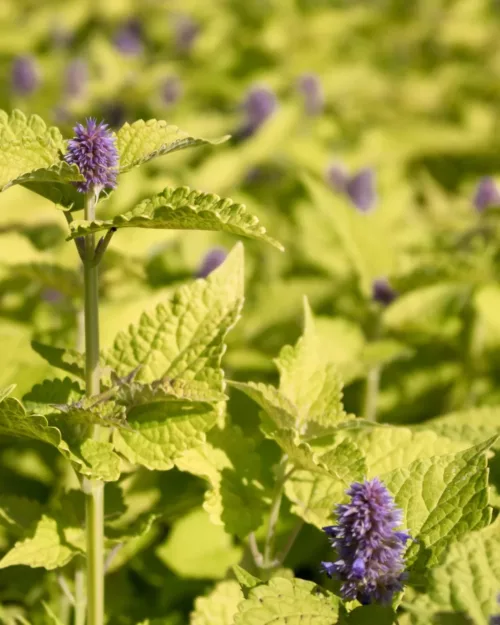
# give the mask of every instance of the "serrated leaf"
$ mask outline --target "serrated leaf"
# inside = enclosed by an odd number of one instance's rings
[[[126,375],[139,366],[136,381],[150,383],[163,378],[193,380],[204,384],[207,388],[223,392],[223,375],[220,364],[225,347],[223,339],[239,318],[243,300],[243,246],[237,244],[224,263],[205,280],[198,280],[191,284],[182,286],[174,292],[165,304],[160,304],[152,314],[144,313],[137,325],[131,326],[127,331],[119,333],[110,349],[105,356],[105,362],[120,375]]]
[[[139,120],[131,124],[127,123],[116,133],[117,142],[116,143],[119,154],[119,171],[122,173],[153,159],[175,151],[207,144],[217,145],[227,140],[230,136],[226,136],[212,140],[192,137],[177,127],[162,120],[151,119],[146,121]]]
[[[204,478],[209,482],[211,488],[205,493],[204,509],[208,512],[213,523],[222,524],[229,534],[235,534],[242,538],[260,526],[265,508],[263,500],[263,489],[260,483],[260,461],[251,441],[244,436],[240,428],[233,426],[223,430],[215,429],[210,432],[204,445],[184,452],[175,462],[179,469]]]
[[[491,519],[491,510],[488,505],[488,477],[486,451],[494,442],[494,438],[459,453],[416,460],[406,468],[397,469],[380,477],[395,498],[396,504],[403,510],[404,516],[403,524],[417,541],[410,546],[407,553],[407,562],[418,570],[423,566],[427,567],[437,564],[450,543],[458,539],[467,533],[485,527]]]
[[[165,543],[158,548],[156,552],[159,558],[177,574],[183,577],[193,579],[223,579],[228,569],[239,561],[242,555],[242,548],[233,546],[231,536],[225,532],[221,526],[213,524],[205,511],[199,509],[193,511],[175,523]]]
[[[380,425],[382,426],[360,428],[342,431],[339,436],[347,440],[353,441],[363,454],[366,462],[366,477],[370,479],[398,468],[408,467],[411,463],[419,459],[448,454],[461,451],[471,446],[463,441],[454,441],[443,436],[438,436],[435,432],[422,430],[417,432],[409,428]]]
[[[273,578],[268,584],[259,586],[251,590],[248,598],[240,604],[233,625],[331,625],[337,622],[338,612],[338,602],[334,595],[316,592],[317,586],[312,582],[299,579],[292,580],[281,578]]]
[[[46,380],[35,386],[22,398],[29,409],[42,415],[51,414],[54,410],[54,404],[70,404],[77,401],[82,397],[84,392],[78,382],[66,377],[62,379]]]
[[[279,358],[275,360],[280,373],[280,383],[279,390],[294,406],[299,417],[298,428],[310,421],[325,427],[330,427],[345,419],[346,415],[342,404],[343,384],[335,366],[328,361],[328,355],[323,353],[323,347],[319,336],[316,331],[315,322],[312,312],[306,298],[304,304],[304,330],[302,336],[294,347],[286,346],[282,349]]]
[[[64,566],[70,561],[77,552],[74,546],[67,543],[59,528],[55,519],[43,515],[34,530],[33,535],[18,542],[0,561],[0,569],[17,565],[23,565],[35,568],[41,567],[50,570]]]
[[[328,471],[327,475],[314,471],[299,470],[294,472],[285,484],[285,493],[292,504],[292,512],[309,523],[321,528],[329,524],[332,518],[333,510],[337,503],[342,503],[346,498],[345,492],[352,483],[363,479],[366,473],[366,468],[363,455],[351,440],[337,442],[331,449],[319,456],[318,462]]]
[[[427,587],[427,603],[432,613],[449,612],[455,613],[462,612],[469,616],[473,625],[488,625],[490,616],[498,612],[497,597],[500,586],[500,526],[497,522],[483,530],[466,535],[449,547],[444,562],[430,572]]]
[[[455,441],[461,441],[476,444],[499,433],[500,431],[500,407],[496,406],[487,406],[458,412],[446,414],[417,425],[412,428],[419,431],[423,429],[432,431],[439,435],[446,437]],[[498,448],[498,440],[494,448]]]
[[[90,467],[93,477],[108,482],[119,480],[120,475],[120,457],[114,452],[112,443],[96,440],[89,438],[84,441],[80,448],[80,453],[82,457]]]
[[[282,394],[279,390],[272,386],[259,383],[243,383],[229,380],[227,384],[243,392],[260,406],[272,420],[275,424],[277,428],[285,430],[295,430],[298,419],[298,415],[296,409],[289,399]]]
[[[262,580],[256,577],[238,565],[234,565],[232,568],[234,574],[240,586],[242,586],[245,588],[252,588],[258,585],[262,584]]]
[[[74,350],[66,349],[43,344],[34,340],[31,344],[34,351],[47,361],[50,365],[72,374],[84,380],[85,378],[85,358],[83,354]]]
[[[95,220],[91,221],[77,220],[70,223],[70,239],[113,228],[131,228],[221,231],[265,241],[279,249],[283,249],[281,245],[267,235],[266,230],[259,222],[258,218],[248,213],[244,205],[216,195],[193,190],[186,187],[167,188],[157,195],[143,201],[134,208],[109,220]]]
[[[0,188],[3,189],[12,184],[21,176],[37,170],[50,168],[59,163],[61,159],[60,155],[65,145],[62,136],[57,128],[48,128],[40,117],[34,115],[28,118],[19,111],[14,111],[9,117],[4,111],[0,111]]]
[[[218,415],[217,410],[208,404],[198,402],[178,401],[171,401],[144,405],[133,409],[128,416],[128,423],[131,429],[116,430],[113,435],[114,448],[126,458],[129,462],[142,465],[151,470],[170,470],[174,465],[175,459],[187,449],[198,446],[204,443],[206,439],[205,433],[215,425]]]
[[[210,593],[206,596],[196,598],[194,605],[194,610],[190,616],[190,625],[233,625],[234,617],[238,610],[238,605],[245,598],[237,581],[230,580],[218,583]]]

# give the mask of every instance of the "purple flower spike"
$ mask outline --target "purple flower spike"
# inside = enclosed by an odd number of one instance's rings
[[[183,86],[181,81],[179,77],[175,76],[171,76],[166,78],[160,88],[160,92],[161,98],[163,102],[166,106],[171,106],[175,104],[182,96],[183,92]]]
[[[356,207],[362,212],[368,212],[375,207],[377,199],[375,188],[375,179],[373,170],[369,168],[364,168],[348,180],[346,187],[346,191],[349,197]]]
[[[114,39],[115,46],[123,55],[130,56],[137,56],[142,53],[143,49],[142,32],[142,24],[136,19],[131,19],[122,25],[116,33]]]
[[[372,299],[376,302],[380,303],[384,306],[387,306],[392,303],[397,296],[397,294],[394,290],[389,283],[386,278],[378,278],[373,281],[372,286]]]
[[[492,177],[487,176],[480,179],[478,184],[476,190],[473,200],[474,205],[477,211],[481,212],[491,206],[500,205],[500,193],[494,180]]]
[[[386,604],[390,603],[394,594],[402,590],[405,577],[405,568],[403,555],[406,544],[411,538],[407,533],[395,530],[402,523],[402,511],[396,507],[393,498],[383,483],[375,478],[361,483],[353,483],[347,493],[351,499],[349,503],[336,506],[337,525],[323,528],[339,558],[336,562],[322,562],[322,568],[325,573],[342,581],[341,594],[345,600],[359,600],[362,604],[379,603]]]
[[[255,134],[268,118],[272,116],[277,107],[277,100],[275,94],[270,89],[260,86],[254,86],[248,92],[242,106],[246,116],[246,120],[242,128],[235,134],[241,138],[246,138]]]
[[[64,158],[68,163],[77,165],[85,180],[74,184],[80,192],[87,192],[93,188],[97,193],[104,188],[115,188],[117,175],[118,155],[115,138],[108,128],[107,124],[101,123],[97,124],[96,119],[87,119],[86,126],[78,123],[74,129],[75,137],[68,142],[68,150]]]
[[[73,98],[81,97],[85,92],[88,80],[88,69],[87,64],[83,59],[77,58],[70,62],[66,69],[65,80],[65,92],[68,97]]]
[[[303,96],[306,113],[311,116],[319,115],[323,111],[324,105],[324,96],[321,83],[316,75],[308,73],[301,76],[298,81],[298,88]]]
[[[19,95],[26,96],[32,94],[39,87],[40,81],[39,73],[34,59],[30,56],[19,56],[14,59],[11,72],[11,78],[13,91]]]
[[[210,250],[204,257],[196,274],[197,278],[205,278],[212,272],[220,266],[225,260],[227,256],[227,252],[222,248],[217,248],[217,247]]]

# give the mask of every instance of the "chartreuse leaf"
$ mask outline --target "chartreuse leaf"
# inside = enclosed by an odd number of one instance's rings
[[[280,374],[280,383],[279,390],[295,407],[299,419],[297,424],[299,428],[306,422],[311,421],[325,427],[332,426],[346,418],[342,402],[342,390],[343,384],[334,365],[328,361],[328,355],[316,330],[314,318],[306,298],[304,305],[304,330],[302,336],[294,347],[286,346],[282,349],[279,357],[276,361]]]
[[[192,447],[196,447],[204,443],[206,439],[205,433],[215,425],[218,417],[217,409],[207,403],[173,400],[164,402],[157,402],[136,407],[128,413],[128,424],[131,429],[116,430],[113,436],[114,448],[130,462],[144,466],[151,470],[170,470],[174,465],[174,460],[186,450]]]
[[[252,588],[260,584],[262,584],[262,580],[256,577],[238,565],[234,565],[232,568],[234,574],[240,586],[247,588]]]
[[[212,140],[192,137],[177,127],[162,120],[151,119],[146,121],[139,120],[131,124],[127,123],[119,129],[116,135],[117,140],[116,144],[119,154],[119,172],[125,172],[155,158],[175,151],[207,144],[217,145],[227,140],[230,136],[226,136]]]
[[[205,445],[187,450],[175,462],[179,469],[204,478],[209,482],[210,488],[205,495],[204,509],[209,513],[212,523],[223,524],[228,533],[237,535],[242,538],[260,526],[265,506],[263,500],[263,489],[260,483],[260,461],[250,438],[244,436],[240,428],[233,426],[223,430],[213,429],[209,434]]]
[[[58,129],[54,127],[48,128],[40,117],[33,115],[28,118],[17,109],[9,116],[4,111],[0,111],[0,186],[2,190],[14,183],[21,176],[33,171],[52,167],[60,161],[60,153],[64,148],[64,141]]]
[[[43,344],[37,341],[32,341],[32,348],[52,366],[72,374],[82,379],[85,379],[85,358],[83,354],[75,350],[65,349]]]
[[[232,381],[228,381],[229,385],[243,392],[260,406],[266,413],[274,423],[277,428],[281,430],[294,430],[298,419],[298,414],[295,407],[286,396],[273,386],[267,385],[260,383],[244,383]]]
[[[137,324],[118,334],[112,346],[105,356],[105,362],[119,375],[126,375],[138,367],[136,381],[147,383],[166,378],[174,379],[193,380],[204,384],[206,388],[223,391],[223,373],[220,367],[221,358],[224,351],[224,338],[239,318],[243,300],[243,246],[237,243],[224,263],[205,280],[198,280],[188,285],[184,285],[175,291],[165,303],[158,306],[153,313],[144,313]]]
[[[70,239],[113,228],[132,228],[222,231],[265,241],[273,245],[279,249],[283,249],[281,245],[267,235],[266,230],[259,222],[258,218],[248,213],[245,206],[212,194],[192,190],[187,187],[167,188],[160,193],[139,203],[134,209],[108,220],[95,220],[91,221],[75,220],[70,225]]]
[[[403,524],[417,542],[412,543],[407,552],[407,563],[418,571],[423,565],[430,566],[436,565],[450,544],[469,532],[483,528],[491,521],[491,510],[488,505],[488,477],[486,452],[496,439],[492,438],[478,445],[457,453],[416,460],[407,467],[397,469],[379,476],[395,498],[396,504],[403,510],[404,516]]]
[[[74,545],[68,543],[56,520],[44,514],[35,527],[32,535],[16,543],[14,547],[0,560],[0,569],[17,565],[23,565],[35,568],[43,567],[49,571],[66,565],[77,552]]]
[[[82,474],[99,479],[108,480],[118,479],[117,468],[118,459],[107,443],[93,442],[88,443],[85,430],[81,433],[73,429],[69,423],[66,428],[62,422],[65,438],[59,428],[49,424],[47,417],[39,414],[28,414],[18,399],[7,397],[0,404],[0,433],[8,435],[39,440],[54,446],[64,457],[71,461],[75,469]]]
[[[438,436],[434,431],[414,431],[409,428],[386,426],[381,425],[372,428],[368,427],[348,429],[339,432],[338,437],[352,441],[360,449],[364,456],[366,464],[366,477],[370,479],[398,468],[408,467],[415,460],[448,454],[463,450],[470,447],[470,443],[452,440],[443,436]],[[485,440],[486,436],[481,439]]]
[[[84,392],[79,383],[67,377],[63,379],[46,380],[41,383],[34,386],[23,398],[26,405],[29,409],[40,414],[45,415],[53,413],[55,404],[70,404],[76,402],[82,398]]]
[[[25,528],[29,527],[42,516],[42,509],[41,505],[38,501],[12,495],[0,495],[0,526],[6,529],[10,532],[18,535],[23,533]]]
[[[272,578],[268,584],[258,586],[250,590],[249,597],[239,604],[238,611],[234,620],[234,625],[298,625],[303,623],[307,625],[332,625],[337,623],[338,611],[338,600],[333,594],[329,593],[324,594],[317,592],[317,586],[312,582],[298,579]]]
[[[323,527],[331,522],[334,506],[347,498],[345,492],[352,482],[362,480],[366,473],[366,468],[363,456],[361,452],[351,440],[345,440],[335,444],[331,449],[321,455],[317,454],[315,458],[319,464],[327,470],[327,474],[322,474],[315,470],[298,470],[294,472],[285,484],[285,493],[292,505],[292,512],[301,518],[319,528]]]
[[[198,509],[191,512],[175,523],[165,543],[161,545],[156,552],[159,558],[177,574],[182,577],[194,579],[223,579],[228,569],[239,561],[242,555],[242,548],[233,546],[231,536],[225,532],[223,527],[213,524],[205,511]]]
[[[421,424],[414,426],[413,429],[418,430],[424,429],[432,431],[439,435],[458,441],[477,444],[486,439],[500,433],[500,407],[496,406],[487,406],[443,415],[434,419],[429,420]],[[494,447],[498,448],[498,440]]]
[[[238,610],[239,603],[244,599],[244,595],[237,581],[231,580],[219,582],[207,596],[198,597],[195,601],[194,606],[194,610],[190,616],[190,625],[233,625],[234,618]]]
[[[444,561],[438,566],[430,571],[426,591],[426,607],[431,613],[465,613],[474,625],[489,625],[489,617],[498,612],[497,596],[500,586],[500,525],[498,521],[481,531],[469,533],[449,546]]]

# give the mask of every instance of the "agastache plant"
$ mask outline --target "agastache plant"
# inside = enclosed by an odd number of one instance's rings
[[[405,577],[404,553],[406,544],[411,538],[407,532],[398,530],[402,522],[402,511],[397,508],[391,495],[383,483],[376,478],[371,480],[352,484],[347,494],[350,498],[349,503],[338,505],[335,510],[337,524],[323,528],[338,556],[336,562],[322,562],[323,570],[331,577],[336,577],[342,582],[341,593],[345,600],[359,600],[362,604],[379,603],[390,603],[395,593],[400,592],[403,588]]]
[[[86,567],[76,566],[73,595],[64,574],[60,576],[61,588],[72,600],[76,625],[103,625],[105,621],[104,604],[104,571],[115,554],[105,539],[104,492],[105,481],[117,481],[120,476],[119,445],[114,445],[119,432],[140,433],[142,418],[137,423],[132,415],[138,406],[156,413],[154,419],[160,429],[187,419],[194,447],[200,441],[197,428],[207,419],[205,428],[213,427],[217,419],[213,401],[221,406],[223,383],[218,363],[224,350],[223,338],[238,318],[242,302],[242,249],[238,245],[230,255],[216,247],[203,261],[198,273],[201,279],[192,287],[181,287],[180,296],[185,305],[195,307],[185,312],[166,300],[171,327],[184,345],[191,340],[195,354],[204,340],[211,354],[208,362],[202,359],[185,379],[182,370],[169,376],[159,370],[154,379],[145,384],[142,363],[118,365],[119,373],[103,369],[99,330],[99,268],[113,236],[119,228],[127,226],[228,231],[263,240],[281,248],[265,231],[256,218],[247,214],[244,206],[217,196],[183,187],[166,189],[110,222],[98,218],[97,209],[117,185],[120,173],[174,150],[224,141],[227,137],[214,140],[196,138],[162,121],[152,120],[127,124],[114,134],[104,122],[91,119],[75,125],[73,137],[65,142],[56,128],[48,130],[40,118],[28,119],[18,111],[3,122],[45,133],[44,141],[27,143],[33,154],[16,169],[2,170],[4,188],[25,180],[44,181],[34,190],[61,203],[83,267],[84,357],[74,372],[84,380],[85,392],[69,380],[45,381],[46,388],[52,388],[51,401],[66,384],[72,384],[76,394],[68,403],[68,396],[61,397],[61,403],[51,403],[51,410],[64,415],[50,414],[46,417],[28,413],[18,400],[0,396],[0,432],[5,430],[5,419],[17,409],[19,417],[8,431],[13,435],[25,436],[28,431],[36,438],[55,444],[77,473],[85,504],[85,548],[70,552],[69,559],[85,554]],[[170,368],[177,357],[163,344],[155,342],[147,352],[165,363],[172,357]],[[171,469],[172,461],[162,452],[163,462],[136,461],[148,468]],[[2,149],[5,155],[18,150],[17,140],[3,136]],[[60,560],[54,560],[35,564],[51,569],[68,564],[67,554]],[[44,146],[43,165],[37,161],[40,145]],[[28,428],[32,418],[39,429],[35,434]],[[185,298],[185,288],[192,289],[193,301]],[[26,396],[34,400],[40,390],[35,389]],[[83,210],[83,220],[73,219],[78,210]],[[194,324],[184,325],[184,318],[193,318]],[[208,305],[209,310],[200,316],[198,310]],[[221,326],[214,337],[210,328]],[[122,446],[124,456],[135,462]],[[97,240],[96,229],[105,233]],[[77,533],[83,529],[77,520]],[[189,425],[193,410],[194,421]]]

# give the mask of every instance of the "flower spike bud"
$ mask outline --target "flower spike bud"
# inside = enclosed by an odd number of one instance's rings
[[[402,590],[405,577],[405,568],[403,555],[406,544],[411,538],[405,531],[395,531],[402,521],[402,511],[396,507],[393,498],[383,483],[378,478],[360,483],[353,483],[347,493],[351,498],[350,503],[336,506],[337,525],[323,528],[338,556],[336,562],[322,562],[322,569],[328,576],[337,578],[342,582],[341,593],[345,600],[358,600],[363,604],[376,603],[389,604],[394,594]]]
[[[64,158],[70,164],[76,164],[85,180],[81,182],[75,183],[78,190],[84,194],[93,188],[97,196],[103,188],[116,188],[118,154],[115,137],[108,128],[107,124],[101,123],[97,124],[96,119],[88,119],[85,126],[79,123],[74,129],[75,137],[68,142],[68,150]]]
[[[477,211],[481,212],[491,206],[500,205],[500,192],[493,178],[489,176],[484,176],[479,182],[476,188],[475,194],[473,199],[473,203]]]
[[[222,264],[225,260],[227,256],[227,252],[224,248],[216,247],[207,252],[207,253],[204,257],[196,274],[197,278],[205,278]]]

